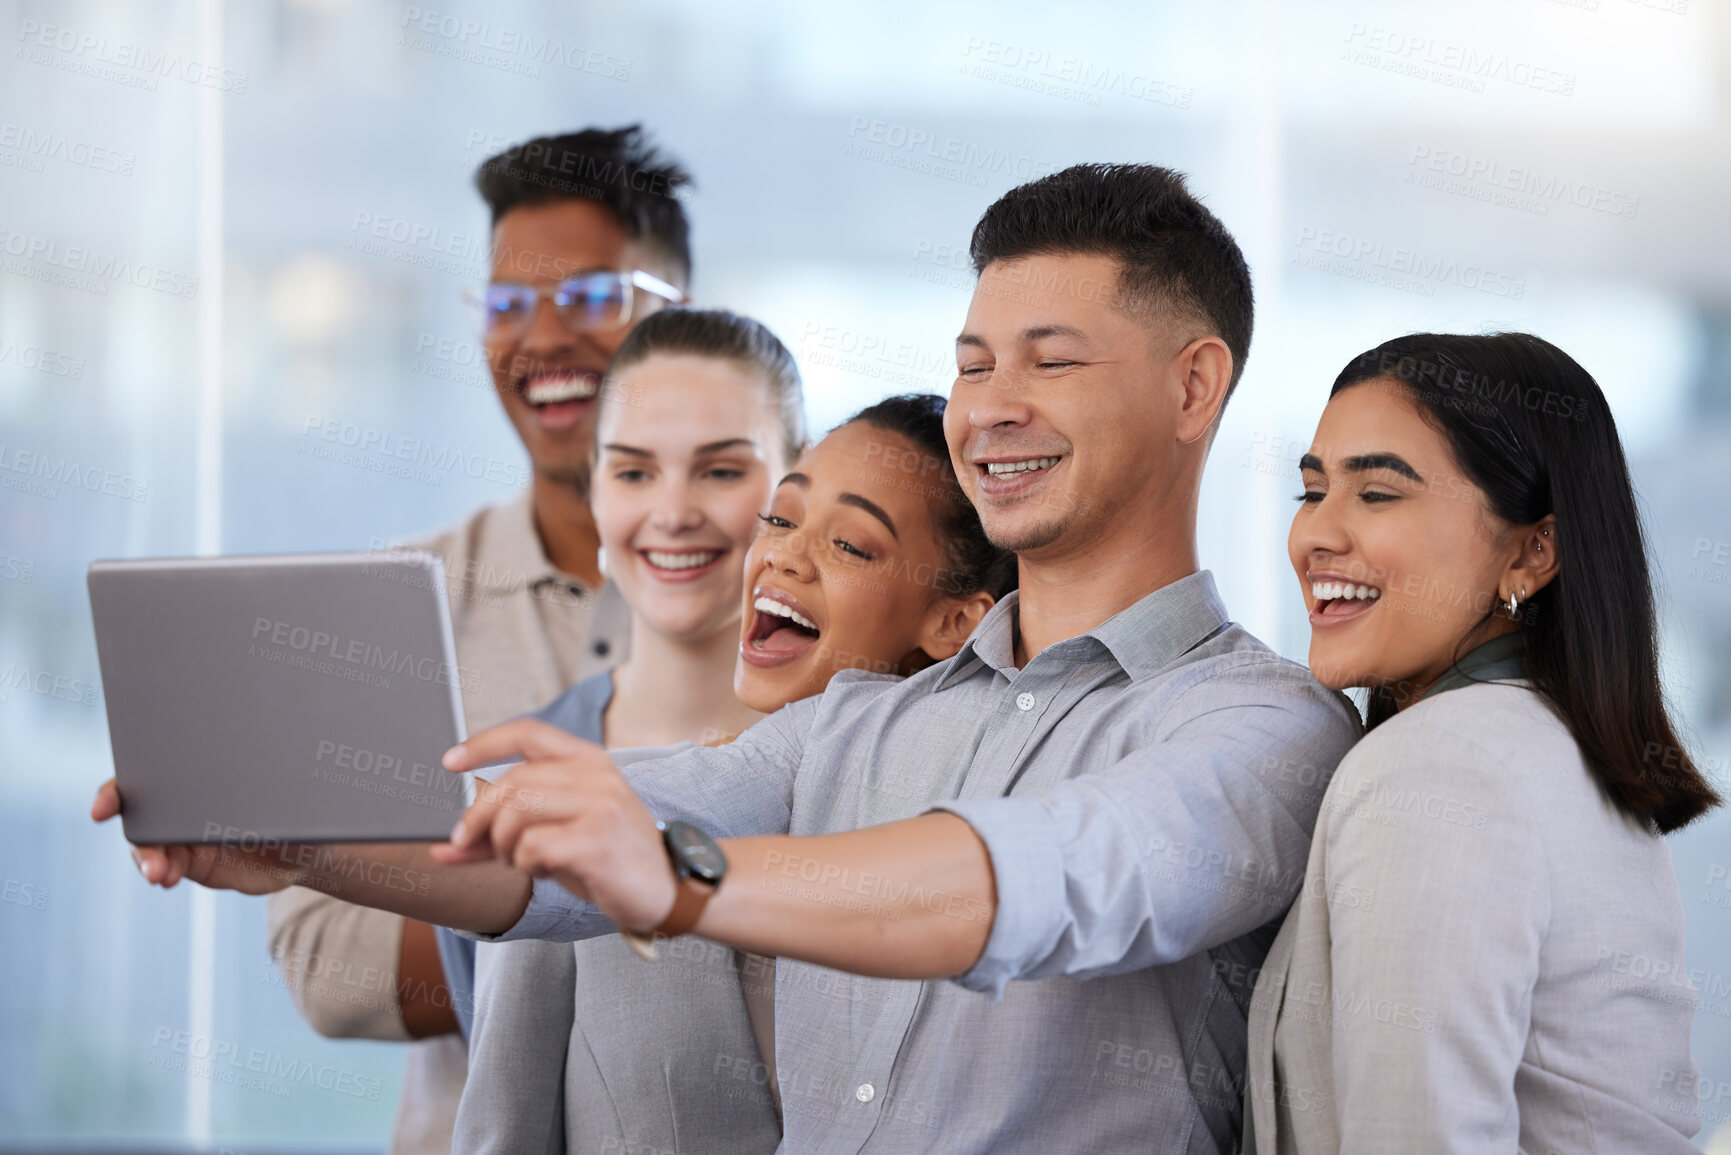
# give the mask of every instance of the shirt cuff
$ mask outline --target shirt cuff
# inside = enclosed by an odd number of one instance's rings
[[[987,798],[955,801],[934,809],[950,812],[968,823],[986,847],[994,873],[997,903],[992,927],[983,955],[970,970],[951,979],[961,986],[1000,999],[1007,982],[1022,975],[1050,954],[1065,919],[1065,862],[1056,824],[1050,812],[1037,799]]]
[[[529,903],[517,922],[505,931],[493,935],[452,928],[460,936],[480,942],[507,942],[527,939],[556,942],[574,942],[612,932],[615,926],[599,909],[573,895],[551,879],[534,879]]]
[[[454,929],[457,935],[480,942],[505,942],[523,940],[574,942],[614,932],[617,928],[599,909],[573,895],[551,879],[534,879],[530,903],[516,924],[496,935]],[[690,748],[693,743],[684,742],[669,746],[608,752],[620,766],[670,756]],[[521,763],[509,763],[479,769],[474,772],[475,778],[491,782]]]

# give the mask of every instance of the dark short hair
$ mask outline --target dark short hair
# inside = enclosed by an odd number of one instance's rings
[[[616,376],[621,370],[655,355],[689,355],[730,361],[762,377],[779,421],[785,458],[790,465],[805,448],[806,439],[802,381],[795,359],[782,342],[761,322],[726,310],[671,307],[652,314],[632,328],[611,359],[607,375]]]
[[[1152,308],[1183,322],[1199,325],[1225,343],[1234,360],[1228,398],[1242,372],[1252,337],[1254,303],[1250,270],[1236,242],[1220,220],[1188,191],[1182,173],[1149,164],[1077,164],[1012,189],[987,209],[973,232],[970,251],[976,273],[995,262],[1036,255],[1079,254],[1107,256],[1119,263],[1118,303],[1131,308]]]
[[[1485,496],[1492,514],[1513,525],[1527,525],[1555,515],[1559,572],[1550,584],[1530,596],[1520,620],[1526,678],[1568,727],[1592,776],[1618,808],[1668,834],[1719,804],[1719,796],[1689,756],[1668,714],[1659,680],[1656,614],[1646,546],[1624,453],[1608,403],[1594,378],[1562,349],[1531,334],[1512,332],[1481,336],[1420,333],[1393,339],[1355,358],[1337,377],[1330,396],[1364,382],[1387,379],[1397,382],[1445,438],[1457,466]],[[1371,724],[1393,713],[1387,691],[1372,691]]]
[[[1016,555],[989,542],[976,509],[967,498],[954,472],[942,423],[947,400],[938,394],[908,394],[889,397],[856,413],[842,424],[863,423],[873,428],[901,436],[928,457],[934,465],[930,472],[940,480],[926,492],[940,544],[946,549],[950,573],[943,585],[944,591],[962,597],[983,590],[999,600],[1017,586],[1018,573]]]
[[[591,201],[611,210],[628,237],[668,260],[683,278],[689,279],[691,268],[688,218],[677,194],[694,183],[687,169],[657,149],[639,124],[612,130],[592,128],[561,135],[540,137],[517,144],[482,162],[475,175],[475,185],[489,208],[494,226],[513,208],[570,200]]]

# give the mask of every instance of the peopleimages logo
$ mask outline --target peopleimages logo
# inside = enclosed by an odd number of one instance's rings
[[[531,473],[527,463],[497,459],[457,447],[404,436],[381,429],[309,413],[304,423],[300,452],[309,456],[436,485],[446,476],[454,473],[523,490],[529,485]]]
[[[21,24],[17,39],[29,50],[53,50],[62,54],[63,58],[88,65],[109,65],[135,73],[130,79],[138,86],[154,92],[157,79],[173,79],[238,95],[245,95],[250,79],[249,74],[189,59],[176,52],[157,51],[142,45],[26,19]],[[32,58],[32,63],[48,63],[52,61]],[[101,76],[106,79],[118,79],[114,76]]]
[[[383,1081],[345,1069],[296,1059],[270,1049],[240,1046],[229,1041],[160,1026],[153,1033],[150,1065],[191,1075],[288,1096],[294,1085],[303,1085],[338,1094],[373,1101],[379,1100]]]
[[[1525,165],[1511,165],[1496,159],[1423,144],[1413,146],[1405,182],[1539,215],[1548,215],[1552,204],[1566,204],[1577,208],[1633,219],[1637,216],[1641,199],[1590,182],[1580,181]]]
[[[89,707],[97,706],[101,700],[100,685],[44,669],[33,669],[28,665],[12,662],[0,670],[0,705],[9,701],[13,691],[21,691]]]
[[[387,215],[357,209],[350,231],[407,246],[424,248],[436,254],[459,257],[479,261],[488,260],[491,250],[490,237],[482,234],[453,232],[433,226]]]
[[[105,282],[124,283],[190,299],[197,298],[199,282],[197,277],[83,246],[62,244],[53,239],[0,228],[0,251],[7,256],[40,263],[52,269],[95,278],[94,286],[78,285],[73,287],[88,288],[93,287],[100,293],[106,293]],[[9,267],[8,271],[31,275],[30,269]]]
[[[1377,239],[1307,226],[1300,228],[1294,262],[1308,268],[1415,292],[1427,296],[1434,295],[1435,285],[1443,284],[1515,300],[1523,299],[1526,280],[1475,262],[1467,262],[1405,246],[1389,246]]]
[[[135,154],[57,133],[37,130],[8,121],[0,124],[0,149],[10,150],[28,157],[35,161],[56,160],[75,166],[127,176],[132,174],[136,160]]]
[[[64,458],[52,459],[46,455],[0,443],[0,487],[50,498],[58,497],[62,485],[68,489],[79,489],[141,503],[148,499],[148,483],[110,470],[86,466]]]
[[[1101,93],[1112,93],[1134,99],[1181,109],[1189,108],[1194,90],[1140,73],[1100,64],[1082,58],[1057,54],[1042,48],[1031,49],[1011,43],[970,37],[963,52],[965,74],[1094,106],[1101,105]]]
[[[538,78],[541,64],[550,64],[620,82],[628,82],[632,68],[632,60],[523,30],[410,6],[403,8],[401,44],[411,48]]]
[[[377,644],[323,630],[257,616],[250,636],[255,644],[249,648],[249,656],[281,661],[281,651],[272,652],[268,647],[284,647],[289,653],[313,660],[326,659],[358,674],[371,671],[409,676],[422,681],[445,685],[459,685],[472,692],[479,686],[479,672],[451,666],[441,660],[394,649],[388,650]],[[352,678],[374,684],[374,679]],[[316,668],[314,672],[334,672]]]
[[[1488,82],[1498,82],[1564,97],[1573,95],[1577,75],[1469,45],[1438,41],[1428,36],[1363,24],[1352,24],[1346,39],[1348,46],[1342,58],[1354,63],[1473,92],[1484,93]]]
[[[87,360],[83,357],[30,344],[21,344],[15,340],[0,338],[0,365],[13,364],[53,376],[83,379]]]
[[[910,125],[863,116],[850,117],[846,155],[984,187],[987,173],[1022,183],[1055,172],[1059,166],[1053,162]]]

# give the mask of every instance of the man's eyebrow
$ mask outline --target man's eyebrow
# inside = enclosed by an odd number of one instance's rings
[[[809,476],[796,471],[787,473],[777,485],[794,484],[802,488],[809,488],[811,483]]]
[[[891,518],[884,509],[863,496],[849,492],[843,492],[837,500],[842,504],[850,505],[863,510],[881,521],[895,539],[899,540],[899,536]]]
[[[551,278],[516,277],[490,278],[488,283],[496,285],[516,285],[531,286],[537,283],[556,285],[572,279],[600,274],[616,274],[622,271],[618,268],[606,266],[595,266],[582,268],[572,272],[560,272],[556,270],[557,275]]]
[[[1066,324],[1048,324],[1021,330],[1016,339],[1021,342],[1029,342],[1051,337],[1066,337],[1087,341],[1088,337],[1080,328]],[[984,338],[976,334],[965,332],[957,337],[955,345],[989,349],[989,345]]]
[[[1019,341],[1029,342],[1051,337],[1069,337],[1087,342],[1087,335],[1079,328],[1065,324],[1049,324],[1025,329],[1019,335]]]
[[[1361,472],[1382,469],[1389,470],[1422,484],[1424,480],[1419,473],[1402,458],[1392,453],[1381,452],[1348,457],[1343,464],[1345,469],[1350,472]]]

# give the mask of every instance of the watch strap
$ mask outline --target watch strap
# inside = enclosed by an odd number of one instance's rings
[[[708,902],[715,892],[715,887],[690,876],[683,876],[677,880],[675,901],[667,917],[655,928],[653,933],[670,938],[686,934],[695,926]]]

